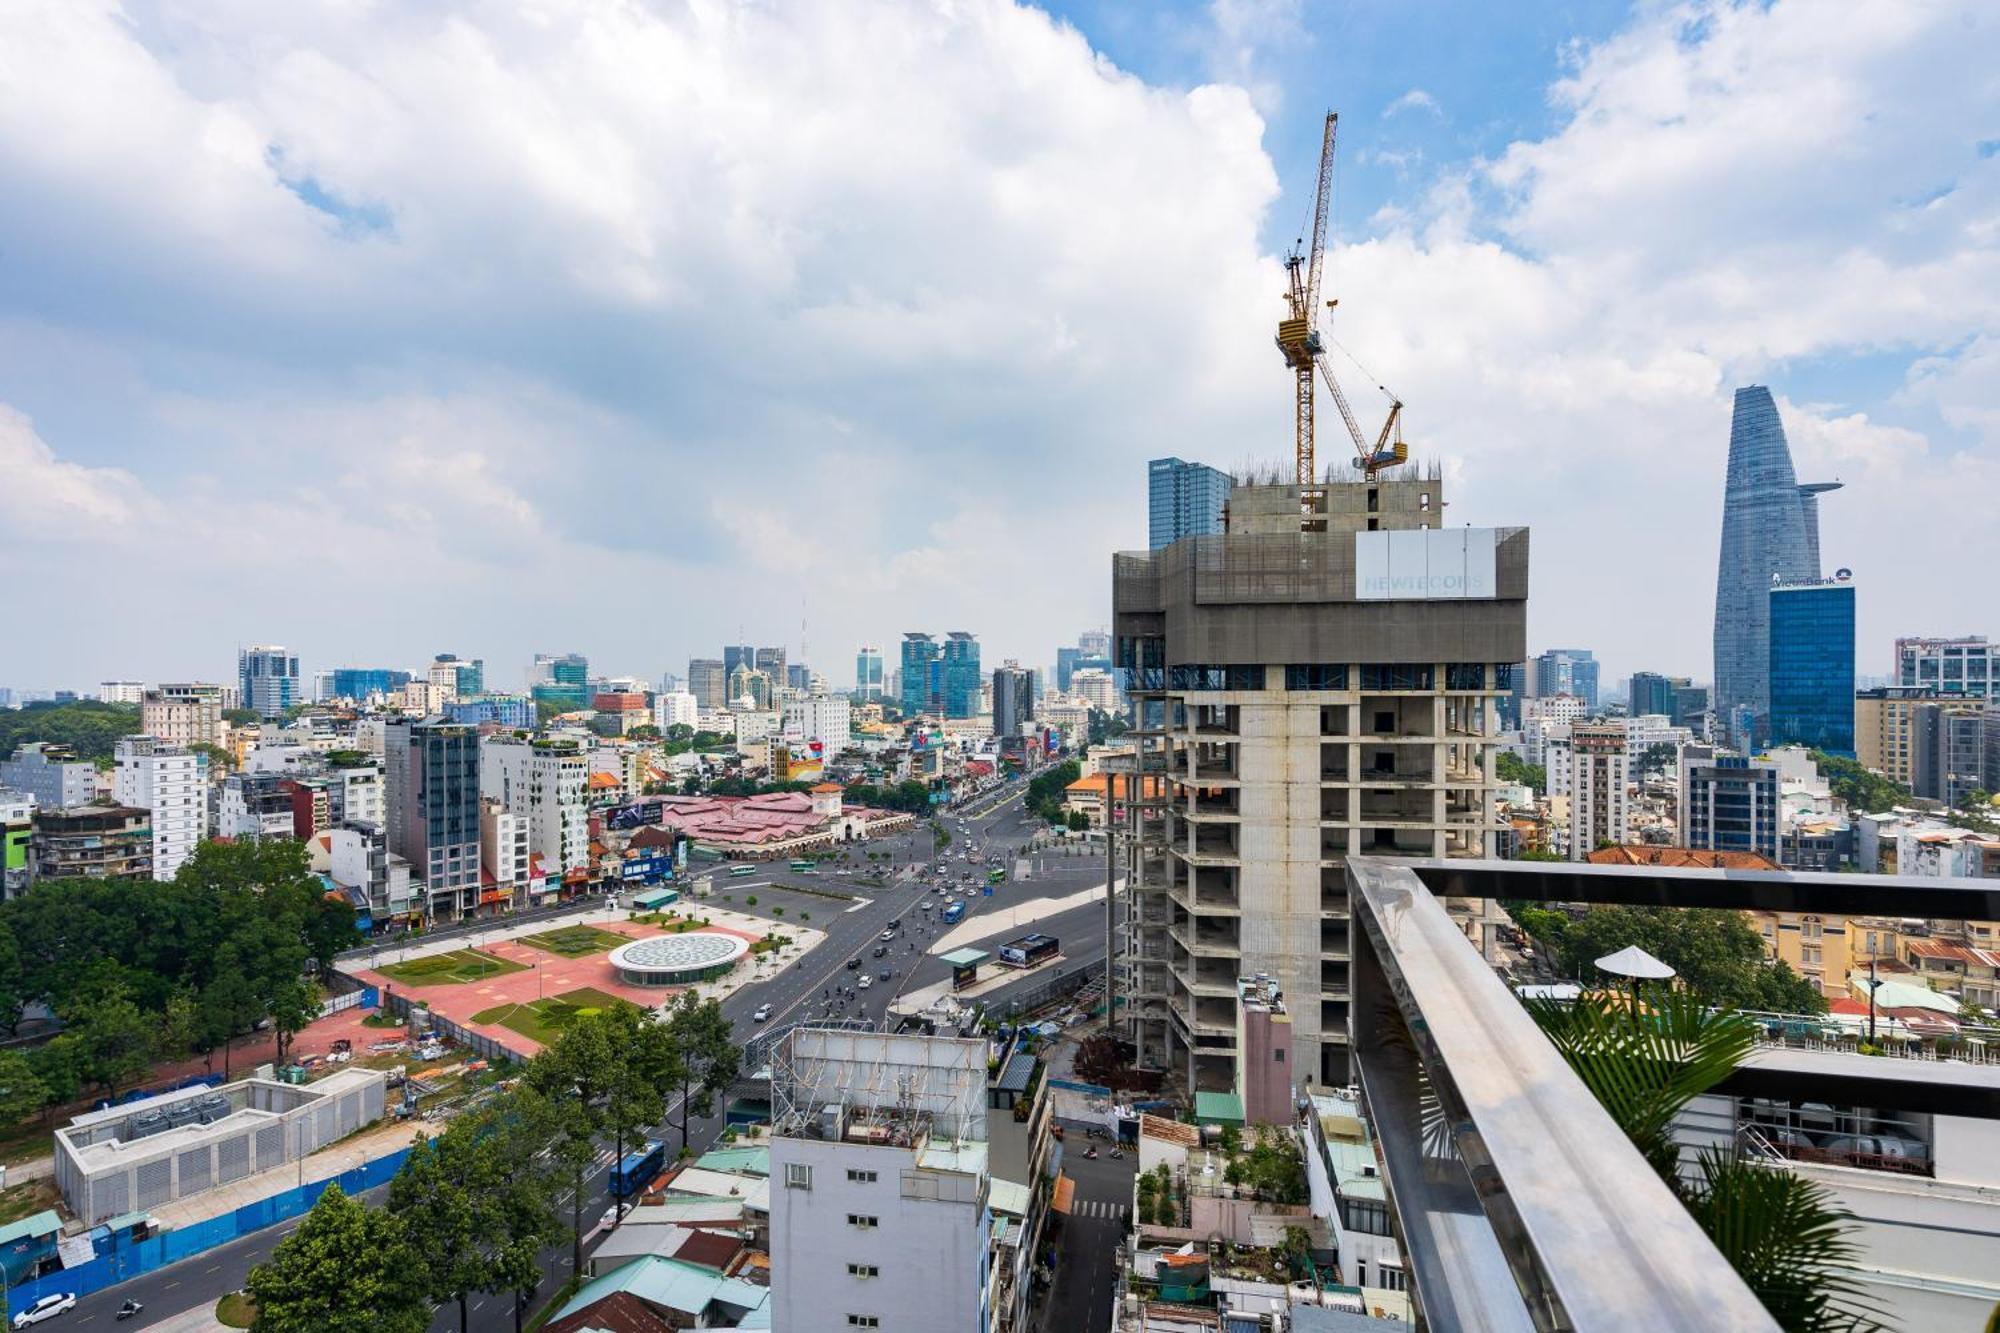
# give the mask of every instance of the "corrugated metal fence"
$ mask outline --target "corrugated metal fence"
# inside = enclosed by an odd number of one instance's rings
[[[74,1293],[81,1297],[186,1259],[308,1212],[329,1184],[336,1183],[351,1196],[386,1184],[402,1166],[410,1150],[406,1148],[335,1176],[259,1200],[216,1218],[170,1231],[154,1239],[138,1242],[118,1238],[114,1250],[82,1265],[62,1270],[12,1288],[8,1293],[9,1318],[47,1294]]]

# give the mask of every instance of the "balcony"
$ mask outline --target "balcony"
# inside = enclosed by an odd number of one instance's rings
[[[1182,752],[1184,780],[1193,785],[1235,783],[1238,779],[1236,743],[1226,742],[1208,742],[1187,746]]]
[[[1184,731],[1200,738],[1234,738],[1239,735],[1240,710],[1238,705],[1201,704],[1186,709]]]
[[[1323,863],[1339,860],[1348,854],[1351,833],[1346,829],[1322,828],[1320,838],[1320,858]]]
[[[1350,939],[1346,921],[1322,921],[1320,935],[1320,952],[1322,959],[1340,960],[1344,962],[1350,957]]]
[[[1240,818],[1240,804],[1238,792],[1233,789],[1189,793],[1177,804],[1176,813],[1181,819],[1191,822],[1233,821]]]
[[[1320,802],[1320,821],[1327,823],[1345,824],[1349,819],[1351,810],[1351,794],[1345,790],[1322,790]]]
[[[1236,1001],[1232,994],[1229,998],[1198,996],[1194,1002],[1194,1028],[1197,1033],[1208,1033],[1233,1037],[1236,1026]]]
[[[1352,712],[1349,705],[1324,705],[1320,710],[1320,732],[1322,736],[1335,737],[1344,737],[1349,735],[1352,718]]]
[[[1235,825],[1196,829],[1186,845],[1184,854],[1191,863],[1198,866],[1234,866],[1240,861]]]
[[[1357,783],[1374,786],[1405,786],[1431,783],[1435,777],[1428,753],[1401,747],[1389,748],[1364,746],[1356,779]]]

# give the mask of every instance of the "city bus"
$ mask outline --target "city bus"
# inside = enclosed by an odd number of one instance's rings
[[[757,873],[758,867],[746,864],[740,864],[730,867],[729,874],[733,877],[742,877]]]
[[[789,861],[789,870],[798,873],[811,873],[816,869],[815,861],[803,859]]]
[[[608,1187],[611,1197],[619,1199],[627,1198],[640,1193],[665,1166],[665,1148],[662,1142],[649,1140],[639,1149],[627,1155],[611,1173]]]
[[[963,919],[965,914],[965,904],[961,901],[953,900],[946,905],[943,914],[943,922],[948,925],[957,923]]]
[[[999,868],[995,868],[988,871],[987,876],[987,883],[997,885],[1006,881],[1007,877],[1006,870]]]

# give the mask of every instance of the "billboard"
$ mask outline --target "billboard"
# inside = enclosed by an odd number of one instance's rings
[[[1496,529],[1458,528],[1359,532],[1355,534],[1355,595],[1357,600],[1443,600],[1493,598],[1496,594]]]

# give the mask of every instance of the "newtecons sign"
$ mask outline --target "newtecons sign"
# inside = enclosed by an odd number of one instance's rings
[[[1355,534],[1356,600],[1421,600],[1492,599],[1496,594],[1496,530],[1475,528],[1359,532]]]

